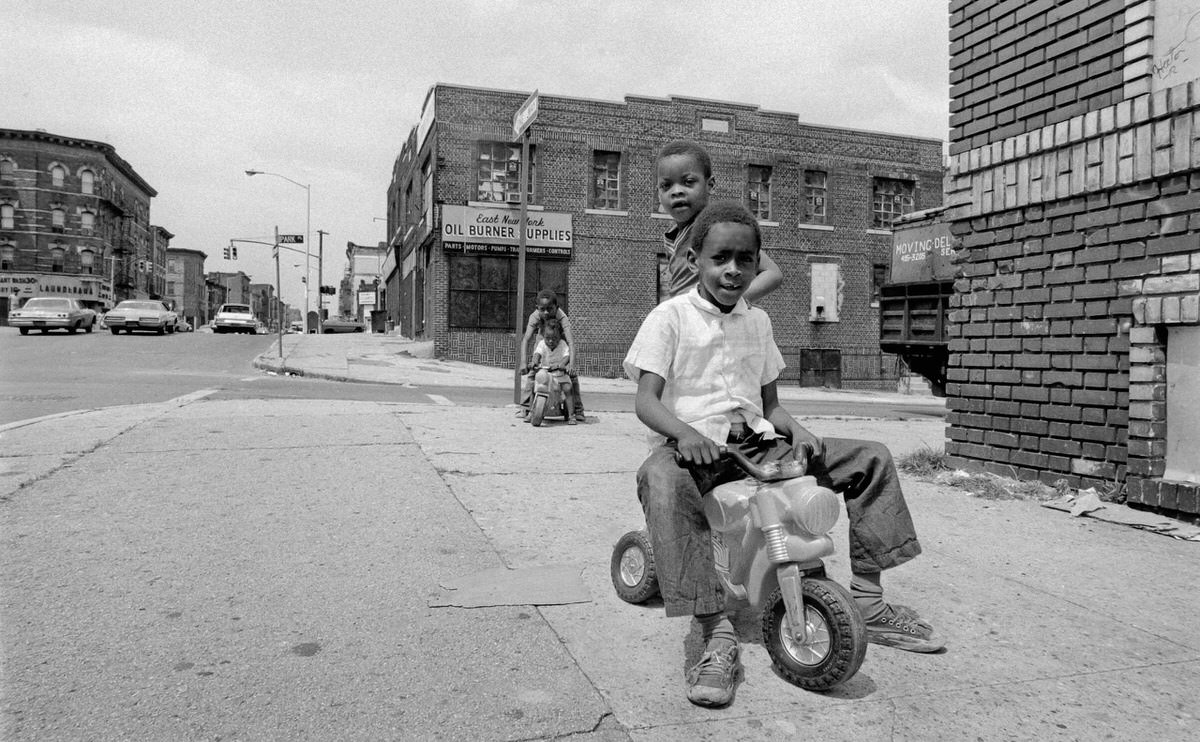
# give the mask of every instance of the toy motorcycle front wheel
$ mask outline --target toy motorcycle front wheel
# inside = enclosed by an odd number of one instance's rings
[[[775,589],[763,607],[762,622],[763,640],[774,665],[787,680],[807,690],[825,691],[850,679],[860,668],[866,653],[867,635],[865,624],[849,592],[836,582],[820,578],[804,578],[802,587],[808,642],[799,642],[788,632],[785,605],[780,589]]]
[[[623,535],[614,546],[610,567],[611,579],[618,596],[627,603],[637,604],[644,603],[659,594],[659,587],[653,557],[653,553],[648,534],[644,531],[632,531]]]
[[[535,427],[541,426],[545,418],[547,410],[547,405],[548,401],[546,396],[542,394],[537,394],[534,399],[530,415],[530,422]]]

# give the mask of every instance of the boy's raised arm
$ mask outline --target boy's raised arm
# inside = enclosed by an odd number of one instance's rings
[[[759,250],[759,271],[743,295],[747,302],[751,303],[767,295],[783,284],[783,275],[781,269],[765,251]]]
[[[656,432],[676,442],[677,448],[684,461],[694,464],[712,464],[720,458],[720,452],[717,444],[677,418],[662,402],[661,398],[665,384],[663,377],[651,372],[643,371],[638,375],[638,385],[635,401],[635,411],[640,421]]]

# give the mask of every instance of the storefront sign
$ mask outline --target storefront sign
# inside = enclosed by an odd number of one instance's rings
[[[39,296],[58,296],[75,298],[85,301],[111,303],[112,293],[108,282],[100,277],[67,275],[51,273],[0,273],[0,295],[19,295],[24,297]]]
[[[442,208],[441,235],[445,251],[468,254],[517,255],[519,243],[520,213],[514,210],[444,204]],[[535,256],[571,258],[573,243],[572,218],[571,213],[538,211],[527,213],[526,238],[527,254]]]
[[[376,303],[376,291],[358,291],[358,304],[361,306],[374,306]]]
[[[940,222],[909,227],[896,225],[894,232],[894,243],[890,283],[907,283],[952,280],[954,273],[952,261],[958,242],[950,233],[948,224]]]

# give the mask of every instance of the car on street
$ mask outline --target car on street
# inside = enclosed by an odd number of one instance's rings
[[[256,334],[258,322],[248,304],[234,303],[227,303],[220,306],[211,323],[213,333],[225,333],[226,332]]]
[[[301,321],[292,321],[289,326],[289,332],[294,333],[305,333],[304,323]]]
[[[121,302],[105,315],[105,324],[113,335],[117,335],[122,330],[129,334],[136,330],[154,332],[158,334],[175,333],[178,320],[178,315],[161,302],[154,300],[127,300]]]
[[[65,297],[34,297],[29,299],[20,307],[9,312],[8,325],[17,327],[21,335],[27,335],[32,328],[44,333],[52,329],[63,329],[72,334],[81,329],[91,334],[95,326],[97,316],[95,311],[82,305],[79,300]]]
[[[365,326],[364,322],[354,317],[331,317],[324,320],[322,324],[323,332],[327,334],[333,333],[365,332]]]

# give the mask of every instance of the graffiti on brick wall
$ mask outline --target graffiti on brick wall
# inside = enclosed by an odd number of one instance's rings
[[[1200,11],[1193,0],[1159,0],[1155,7],[1154,38],[1154,54],[1152,70],[1153,89],[1160,90],[1182,84],[1200,77]]]

